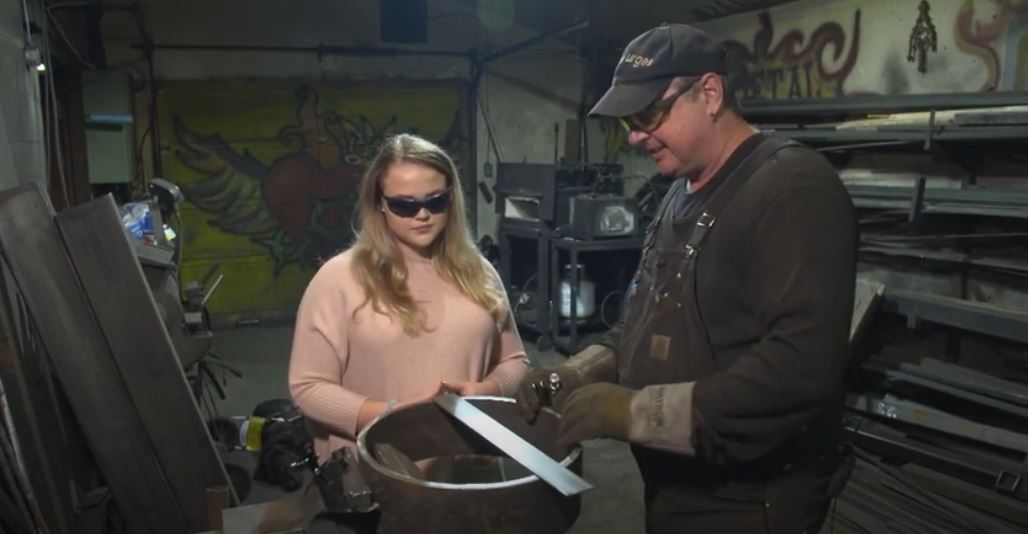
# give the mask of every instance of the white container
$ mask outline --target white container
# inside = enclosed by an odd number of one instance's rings
[[[583,264],[578,264],[578,286],[576,298],[576,318],[580,321],[592,316],[595,311],[595,284],[587,278]],[[564,274],[560,282],[560,317],[567,319],[572,318],[571,307],[571,265],[566,265]]]

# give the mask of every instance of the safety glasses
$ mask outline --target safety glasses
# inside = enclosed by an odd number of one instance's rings
[[[627,133],[635,131],[649,134],[661,126],[667,118],[674,103],[678,98],[692,89],[701,78],[696,78],[683,87],[664,98],[656,101],[640,111],[630,116],[618,118],[618,122]]]
[[[382,195],[388,210],[397,216],[405,218],[411,218],[417,215],[423,208],[428,210],[432,214],[437,214],[445,212],[449,206],[450,194],[450,189],[444,191],[420,200],[405,198],[389,197]]]

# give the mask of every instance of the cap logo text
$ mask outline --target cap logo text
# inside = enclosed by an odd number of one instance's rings
[[[625,55],[623,62],[631,64],[635,68],[643,68],[651,66],[654,62],[653,58],[643,56],[636,54]]]

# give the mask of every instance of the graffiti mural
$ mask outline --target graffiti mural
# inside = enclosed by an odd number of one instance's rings
[[[992,10],[982,9],[976,10],[976,4],[969,0],[965,0],[956,17],[954,31],[956,44],[961,51],[979,58],[985,63],[989,75],[980,90],[1025,90],[1027,84],[1028,56],[1025,52],[1028,39],[1028,0],[990,0]]]
[[[735,40],[724,41],[729,53],[732,70],[729,74],[739,99],[764,98],[779,99],[839,96],[844,94],[844,84],[856,63],[860,47],[860,9],[854,11],[850,36],[838,22],[825,22],[812,31],[808,40],[803,31],[794,29],[787,32],[772,46],[776,37],[770,14],[766,11],[758,14],[758,28],[754,34],[751,47]]]
[[[211,312],[244,316],[255,311],[265,315],[290,315],[311,274],[321,262],[344,249],[353,240],[353,213],[361,174],[386,136],[405,131],[425,136],[447,149],[462,167],[467,160],[469,142],[463,131],[460,88],[449,84],[415,92],[402,88],[377,87],[337,88],[305,84],[289,88],[278,84],[220,87],[216,84],[198,82],[199,87],[172,88],[162,93],[162,119],[167,126],[165,162],[187,199],[182,216],[183,280],[203,273],[213,262],[220,262],[226,278],[211,304]]]

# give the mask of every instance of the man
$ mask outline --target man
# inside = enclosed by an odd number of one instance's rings
[[[852,202],[833,167],[814,151],[779,137],[762,134],[746,122],[725,79],[725,50],[701,30],[675,23],[648,30],[628,44],[608,90],[589,115],[616,117],[629,131],[629,142],[647,151],[662,174],[678,177],[646,235],[643,257],[629,289],[622,319],[600,344],[590,346],[558,368],[531,370],[518,392],[518,402],[530,421],[547,400],[564,415],[559,438],[567,446],[591,438],[608,437],[629,442],[645,483],[646,525],[649,533],[694,532],[817,533],[841,478],[839,435],[855,278],[857,230]],[[549,400],[534,385],[554,373],[563,387]]]

